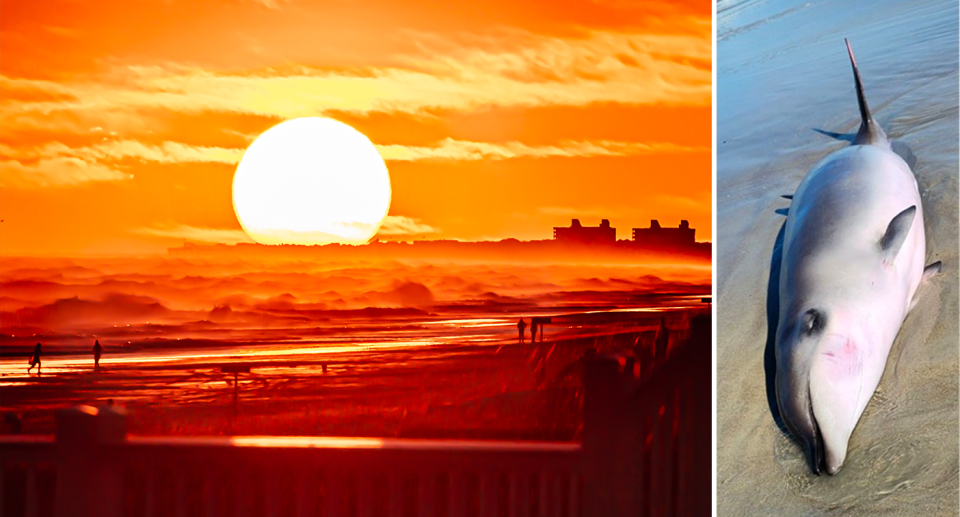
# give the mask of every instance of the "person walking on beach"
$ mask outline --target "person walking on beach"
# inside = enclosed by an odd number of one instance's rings
[[[97,339],[93,348],[94,359],[95,361],[95,372],[99,374],[99,361],[101,357],[102,352],[102,348]]]
[[[536,341],[537,326],[537,322],[536,318],[532,318],[531,321],[531,343],[535,343]]]
[[[519,333],[519,344],[523,344],[524,340],[524,336],[526,325],[522,317],[517,325]]]
[[[28,374],[35,365],[38,369],[38,374],[40,373],[41,367],[41,343],[38,342],[34,349],[33,355],[30,360],[30,365],[28,368]]]

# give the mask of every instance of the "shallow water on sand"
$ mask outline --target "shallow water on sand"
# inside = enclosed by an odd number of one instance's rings
[[[803,2],[723,1],[718,2],[718,195],[717,280],[718,300],[718,515],[958,515],[958,510],[958,233],[958,4],[950,1]],[[814,130],[851,135],[860,125],[852,77],[842,38],[849,38],[856,54],[871,111],[890,137],[909,146],[917,159],[915,169],[924,206],[928,262],[943,261],[944,271],[918,292],[919,302],[903,325],[889,357],[884,377],[852,436],[845,465],[838,475],[817,477],[810,472],[799,447],[778,430],[769,409],[765,384],[766,293],[773,245],[783,218],[773,212],[790,204],[779,196],[793,193],[802,178],[820,158],[848,144]]]

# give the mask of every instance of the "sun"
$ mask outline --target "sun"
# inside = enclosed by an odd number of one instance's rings
[[[236,169],[233,182],[233,203],[235,212],[242,227],[256,242],[264,244],[364,244],[376,234],[388,212],[391,200],[391,187],[389,174],[382,158],[368,138],[350,126],[332,119],[311,117],[285,121],[264,132],[249,146]]]

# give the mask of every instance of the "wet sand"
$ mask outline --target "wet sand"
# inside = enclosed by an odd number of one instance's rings
[[[629,350],[638,339],[651,342],[661,314],[676,331],[672,339],[680,339],[691,314],[709,310],[698,301],[679,308],[624,307],[612,310],[578,310],[553,314],[542,342],[534,343],[517,344],[514,314],[488,315],[439,320],[430,338],[328,344],[263,344],[118,352],[101,360],[101,373],[92,373],[92,358],[87,355],[66,355],[47,358],[42,375],[26,375],[22,358],[1,360],[2,410],[21,414],[24,433],[52,433],[55,409],[81,403],[100,405],[110,400],[131,410],[131,433],[142,435],[212,435],[235,434],[430,437],[499,439],[577,440],[581,424],[579,408],[582,392],[575,365],[586,351]],[[233,374],[223,372],[221,367],[239,363],[252,367],[250,373],[239,373],[239,404],[234,418]]]
[[[718,515],[958,515],[958,510],[958,181],[958,50],[957,3],[948,1],[892,2],[806,2],[720,1],[718,7],[718,235],[717,239],[718,341]],[[944,271],[918,291],[919,301],[901,328],[879,387],[851,437],[847,460],[839,475],[816,477],[809,471],[800,448],[777,428],[768,404],[764,356],[767,327],[767,286],[774,243],[783,218],[773,212],[789,204],[779,196],[793,193],[800,180],[821,157],[848,144],[814,130],[853,134],[859,123],[852,77],[842,39],[846,36],[854,47],[872,112],[891,138],[907,144],[917,158],[916,173],[924,207],[928,262],[943,261]]]

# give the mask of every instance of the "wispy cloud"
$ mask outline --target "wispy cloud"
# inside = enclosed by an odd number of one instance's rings
[[[595,142],[584,141],[578,142],[565,141],[557,145],[547,146],[530,146],[520,142],[492,143],[455,140],[448,137],[435,146],[428,147],[422,146],[378,145],[377,149],[385,160],[404,161],[431,160],[463,160],[506,159],[526,157],[574,157],[597,156],[622,156],[659,153],[707,152],[710,148],[687,147],[668,143],[646,144],[642,143],[601,141]]]
[[[198,146],[192,146],[170,141],[164,142],[160,145],[152,145],[133,140],[112,140],[89,146],[72,148],[57,142],[34,148],[15,148],[0,144],[0,156],[17,159],[72,157],[88,161],[115,161],[127,158],[137,158],[142,160],[163,163],[208,162],[233,164],[239,162],[245,149]]]
[[[160,145],[152,145],[130,140],[115,140],[89,146],[72,148],[57,142],[33,148],[17,148],[0,144],[0,185],[20,188],[76,185],[89,182],[131,179],[133,175],[119,170],[115,162],[128,158],[135,158],[145,161],[166,163],[208,162],[234,164],[239,162],[244,150],[213,147],[191,146],[175,142],[165,142]]]
[[[238,163],[245,149],[198,146],[192,146],[170,141],[164,142],[160,145],[148,145],[137,141],[125,140],[119,140],[96,145],[90,148],[84,148],[80,153],[88,153],[98,159],[112,159],[116,160],[128,157],[134,157],[149,161],[164,163],[197,162]]]
[[[89,162],[79,158],[64,156],[50,157],[24,163],[17,160],[0,160],[0,186],[21,188],[77,185],[88,182],[99,181],[113,181],[130,179],[134,176],[121,171],[115,168],[94,162]]]
[[[231,244],[253,242],[246,232],[242,230],[207,228],[197,227],[186,225],[172,225],[168,226],[164,226],[145,228],[140,228],[132,231],[136,233],[158,237],[182,239],[190,241],[209,243],[218,243]]]
[[[402,216],[387,216],[379,230],[378,235],[394,236],[405,235],[421,235],[433,233],[438,233],[440,230],[429,225],[423,223],[418,219]]]
[[[586,105],[599,102],[634,104],[662,103],[707,106],[711,97],[710,40],[700,36],[627,34],[596,32],[582,39],[527,35],[521,44],[505,50],[474,45],[453,46],[439,37],[420,35],[422,53],[397,58],[398,66],[374,67],[346,71],[297,67],[281,70],[257,70],[244,73],[226,73],[176,65],[116,68],[108,73],[109,81],[61,84],[45,81],[0,77],[0,89],[43,93],[4,103],[0,110],[5,120],[15,120],[21,125],[49,125],[51,112],[70,111],[75,119],[62,122],[74,124],[77,118],[91,125],[142,124],[140,110],[158,108],[187,113],[218,111],[291,118],[337,110],[363,113],[372,111],[421,113],[433,110],[469,110],[484,106],[505,106]]]
[[[158,163],[220,163],[232,165],[240,161],[246,149],[186,145],[182,143],[168,141],[158,145],[147,144],[134,140],[119,139],[75,148],[56,142],[33,148],[16,148],[0,144],[0,167],[4,186],[28,186],[73,185],[91,181],[107,181],[131,178],[132,175],[116,169],[116,162],[129,158]],[[489,159],[498,160],[521,158],[610,156],[625,156],[660,153],[708,152],[709,148],[689,147],[666,143],[645,144],[636,142],[590,141],[563,141],[556,145],[532,146],[519,142],[493,143],[458,140],[447,138],[432,146],[375,145],[382,157],[388,161],[447,160],[468,161]]]

